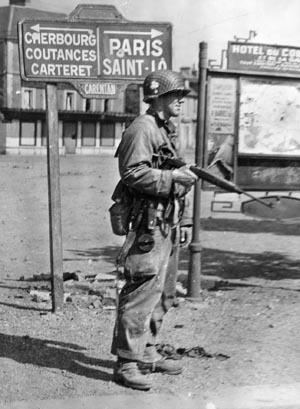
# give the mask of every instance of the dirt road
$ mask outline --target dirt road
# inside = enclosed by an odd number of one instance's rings
[[[109,352],[114,317],[113,296],[114,260],[123,239],[112,235],[108,218],[111,191],[118,179],[116,160],[109,156],[93,157],[68,156],[61,158],[61,183],[64,272],[77,274],[81,281],[71,280],[65,282],[66,300],[64,314],[58,315],[51,314],[51,299],[40,299],[33,291],[49,291],[49,234],[48,221],[47,170],[45,157],[26,157],[0,156],[1,178],[0,220],[2,231],[0,242],[1,253],[0,304],[0,402],[23,400],[86,396],[105,394],[134,393],[115,384],[111,380],[114,357]],[[179,305],[169,313],[161,335],[161,342],[173,345],[175,349],[191,349],[191,354],[181,354],[186,369],[182,375],[175,377],[155,376],[153,392],[173,393],[184,392],[195,394],[228,386],[235,386],[300,382],[300,355],[299,330],[300,316],[299,225],[252,221],[204,219],[202,223],[202,275],[219,277],[217,285],[209,290],[203,290],[198,304],[190,303],[184,299],[189,256],[188,250],[182,251],[179,276]],[[212,356],[200,356],[198,347],[202,347]],[[106,273],[96,281],[95,276],[100,273]]]

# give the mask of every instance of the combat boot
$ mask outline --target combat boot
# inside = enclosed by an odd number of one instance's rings
[[[141,372],[141,373],[145,374],[149,373],[158,372],[165,374],[172,375],[178,375],[182,373],[183,369],[182,365],[177,361],[179,360],[174,360],[162,357],[162,358],[154,362],[139,362],[138,366]]]
[[[138,367],[137,362],[130,361],[126,361],[118,360],[114,369],[114,381],[124,386],[129,387],[135,389],[148,391],[152,387],[152,383],[150,377],[142,373],[141,372]]]

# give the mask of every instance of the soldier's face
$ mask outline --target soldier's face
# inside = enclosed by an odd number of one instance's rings
[[[180,113],[181,107],[181,105],[184,101],[184,99],[181,92],[172,92],[163,96],[163,105],[166,119],[170,117],[178,117]]]

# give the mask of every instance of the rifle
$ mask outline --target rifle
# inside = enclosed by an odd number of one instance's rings
[[[233,183],[225,179],[219,177],[200,167],[192,165],[193,166],[189,166],[189,169],[200,178],[221,188],[227,191],[245,195],[265,206],[269,207],[273,207],[272,203],[267,203],[260,199],[245,191]],[[179,168],[183,166],[187,166],[185,162],[178,158],[171,158],[167,156],[163,156],[164,161],[163,162],[164,166],[171,168]]]

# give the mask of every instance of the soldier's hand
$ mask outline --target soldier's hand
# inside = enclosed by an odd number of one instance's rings
[[[186,187],[191,187],[198,179],[198,177],[191,171],[187,165],[186,165],[179,168],[173,170],[173,180],[178,183],[181,184]]]
[[[181,248],[187,247],[190,243],[192,239],[192,228],[190,227],[180,227],[180,242],[179,244]]]

